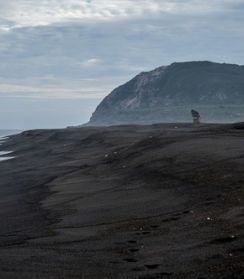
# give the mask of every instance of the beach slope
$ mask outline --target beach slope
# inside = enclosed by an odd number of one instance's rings
[[[157,124],[149,126],[140,126],[88,127],[73,129],[27,131],[12,137],[1,146],[1,150],[13,150],[14,159],[0,162],[0,278],[84,278],[88,279],[161,278],[244,278],[244,125],[206,125],[194,126],[190,124]]]

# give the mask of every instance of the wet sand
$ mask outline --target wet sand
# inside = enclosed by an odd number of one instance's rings
[[[125,126],[104,128],[88,127],[76,129],[27,131],[12,137],[1,146],[1,150],[14,150],[12,155],[17,158],[0,162],[0,278],[83,278],[87,279],[160,278],[244,278],[244,125],[202,125],[198,127],[188,124],[160,124],[149,126]]]

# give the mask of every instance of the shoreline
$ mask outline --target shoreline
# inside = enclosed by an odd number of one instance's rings
[[[242,276],[243,268],[243,248],[244,224],[240,215],[243,211],[244,190],[243,143],[244,130],[242,124],[206,125],[178,124],[157,124],[148,126],[132,125],[105,127],[88,127],[53,130],[34,130],[11,136],[0,148],[13,150],[14,159],[0,162],[0,217],[7,221],[0,227],[0,253],[1,257],[0,274],[3,278],[85,278],[91,279],[102,278],[171,278],[227,278]]]
[[[12,151],[8,151],[2,150],[0,152],[0,162],[7,160],[13,159],[15,157],[11,156],[6,156],[4,155],[8,155],[12,153]],[[4,136],[0,136],[0,148],[1,150],[1,146],[9,139],[8,135],[2,135]]]

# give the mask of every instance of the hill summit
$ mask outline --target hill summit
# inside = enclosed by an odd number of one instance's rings
[[[190,109],[195,109],[199,111],[204,121],[209,122],[224,122],[243,121],[244,117],[244,66],[229,64],[223,64],[203,61],[191,62],[174,63],[168,66],[162,66],[150,72],[142,72],[125,84],[113,90],[99,105],[96,109],[87,125],[107,125],[128,124],[132,123],[137,124],[148,124],[162,122],[184,122],[191,121]]]

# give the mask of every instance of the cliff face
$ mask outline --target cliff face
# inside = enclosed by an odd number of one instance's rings
[[[174,63],[169,66],[161,67],[149,72],[144,72],[138,75],[130,81],[114,90],[102,101],[93,114],[88,125],[111,125],[116,124],[139,123],[172,122],[172,121],[181,122],[188,121],[191,119],[189,111],[193,108],[199,110],[203,117],[207,121],[238,121],[244,119],[244,66],[228,64],[221,64],[209,62],[187,62],[183,63]]]

